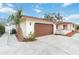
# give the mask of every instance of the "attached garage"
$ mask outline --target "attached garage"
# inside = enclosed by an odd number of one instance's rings
[[[34,32],[35,30],[35,35],[36,37],[41,36],[52,34],[53,34],[53,24],[48,24],[36,23],[35,25],[35,29]]]
[[[21,36],[20,35],[19,33],[18,35],[20,38],[22,36],[22,39],[26,40],[23,38],[29,38],[30,34],[30,33],[34,33],[35,37],[38,37],[48,35],[56,33],[55,32],[55,24],[47,19],[42,18],[38,18],[29,16],[23,16],[20,23],[21,31],[18,32],[21,32],[22,30],[22,35]]]

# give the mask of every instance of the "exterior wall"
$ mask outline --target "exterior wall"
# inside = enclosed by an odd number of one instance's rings
[[[55,33],[57,29],[56,28],[56,24],[52,23],[54,22],[43,20],[44,19],[32,18],[33,17],[29,18],[31,17],[27,17],[22,20],[21,21],[20,25],[22,29],[23,35],[26,39],[29,35],[31,31],[32,32],[34,33],[34,31],[35,23],[39,23],[48,24],[53,24],[53,33]],[[67,24],[67,29],[64,30],[69,31],[75,30],[75,25],[73,29],[73,24]],[[63,30],[63,24],[59,24],[61,25],[58,25],[58,29],[61,30]]]
[[[34,33],[34,29],[35,23],[39,23],[48,24],[53,24],[52,22],[50,23],[51,22],[40,21],[42,20],[38,21],[34,21],[30,19],[29,21],[29,19],[25,21],[20,23],[20,27],[21,26],[24,38],[27,38],[29,36],[30,32]],[[53,32],[55,33],[56,27],[54,23],[54,30]],[[38,20],[38,19],[37,18],[37,20]]]
[[[63,29],[63,25],[58,25],[58,29],[61,30]]]
[[[24,22],[23,21],[20,25],[23,33],[24,38],[27,38],[29,36],[30,32],[34,32],[34,22],[28,21]]]
[[[27,20],[23,22],[21,22],[20,26],[21,26],[24,38],[27,38],[29,36],[30,32],[34,33],[34,29],[35,23],[39,23],[48,24],[53,24],[53,33],[56,33],[57,28],[56,30],[56,24],[55,24],[51,22],[42,21],[37,19],[30,19],[30,21],[28,17]],[[70,31],[75,30],[75,24],[73,28],[73,24],[65,24],[67,25],[67,29],[64,29]],[[59,24],[61,25],[58,25],[58,29],[61,30],[63,30],[63,24]],[[35,20],[35,21],[34,22],[34,20]]]
[[[72,30],[72,25],[70,23],[68,26],[68,30]]]
[[[34,33],[34,26],[35,22],[31,21],[27,21],[29,22],[26,22],[26,34],[24,34],[28,37],[30,33],[30,32]]]
[[[34,32],[34,22],[32,21],[25,21],[27,22],[23,22],[20,24],[23,34],[24,38],[27,38],[29,36],[30,32]]]
[[[67,29],[64,30],[71,30],[69,31],[75,30],[75,24],[73,28],[73,24],[67,24]],[[58,29],[61,30],[63,29],[63,25],[65,24],[60,24],[59,26],[58,24]]]
[[[56,24],[53,24],[53,32],[55,35],[56,31]]]
[[[72,30],[70,31],[75,30],[75,24],[73,28],[73,24],[69,24],[68,26],[68,30]]]
[[[76,25],[74,25],[73,30],[77,29],[76,28]]]

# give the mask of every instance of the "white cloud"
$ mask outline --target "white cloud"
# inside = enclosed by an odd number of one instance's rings
[[[16,11],[12,8],[13,6],[12,4],[6,4],[6,5],[3,4],[0,4],[0,11],[1,13],[7,13],[7,14],[14,13]],[[3,6],[4,5],[4,6]],[[7,6],[6,6],[7,5]]]
[[[65,7],[71,5],[73,3],[66,3],[62,4],[62,7]]]
[[[9,7],[4,7],[6,8],[0,8],[0,12],[5,13],[9,13],[7,14],[11,13],[14,13],[16,11],[14,9]]]
[[[1,6],[4,4],[0,3],[0,7]]]
[[[36,5],[32,5],[32,8],[39,8],[41,6],[38,4]]]
[[[10,7],[13,7],[13,5],[9,3],[5,4]]]
[[[79,14],[73,14],[75,15],[71,15],[67,17],[66,18],[65,16],[66,20],[72,19],[76,18],[74,19],[79,19]]]
[[[77,23],[75,24],[79,23],[79,14],[75,14],[65,17],[65,21],[70,22]]]
[[[38,13],[40,13],[42,11],[39,9],[32,9]]]
[[[1,4],[0,2],[0,8],[4,7],[3,6],[2,2]]]
[[[36,5],[31,7],[33,7],[32,11],[33,10],[38,13],[42,12],[42,11],[39,6],[39,4]]]

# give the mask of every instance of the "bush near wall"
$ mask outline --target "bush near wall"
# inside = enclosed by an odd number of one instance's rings
[[[78,27],[77,25],[76,30],[79,30],[79,26]]]
[[[30,32],[29,37],[29,41],[35,41],[36,40],[35,37],[34,33]]]
[[[79,33],[79,26],[77,26],[75,31],[78,33]]]
[[[5,27],[4,26],[0,24],[0,34],[6,33],[5,32]]]

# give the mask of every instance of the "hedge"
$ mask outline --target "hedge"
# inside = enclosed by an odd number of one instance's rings
[[[0,34],[6,33],[5,32],[5,27],[4,26],[0,24]]]

